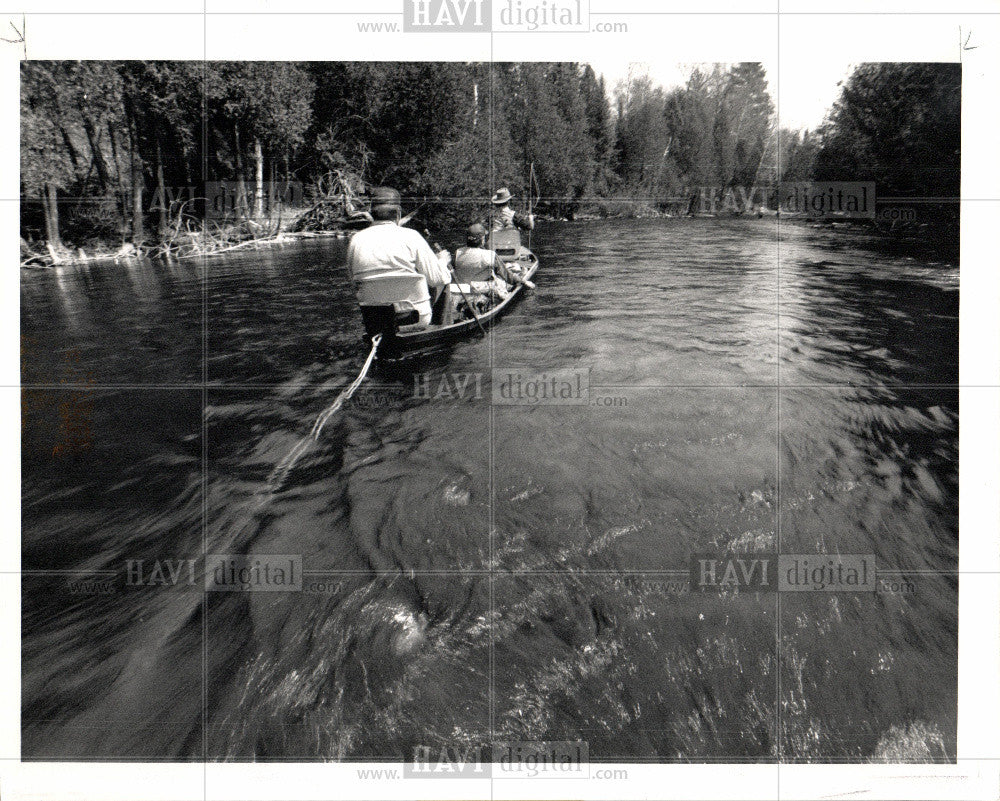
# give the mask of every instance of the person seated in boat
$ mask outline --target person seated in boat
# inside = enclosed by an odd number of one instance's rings
[[[424,276],[430,289],[438,294],[452,280],[449,268],[450,254],[446,249],[435,252],[421,234],[414,230],[399,225],[401,214],[401,200],[398,192],[388,186],[372,190],[371,210],[372,224],[354,234],[348,247],[347,262],[349,276],[352,281],[384,273],[403,271],[414,272]]]
[[[485,226],[489,232],[509,228],[516,228],[529,231],[534,229],[534,215],[514,211],[510,205],[513,198],[508,188],[502,187],[491,197],[491,207],[486,214]]]
[[[516,282],[517,278],[507,267],[497,253],[485,247],[486,228],[481,223],[474,223],[467,228],[466,246],[458,248],[455,253],[454,270],[455,280],[461,283],[486,282],[494,282],[506,291],[508,285]]]

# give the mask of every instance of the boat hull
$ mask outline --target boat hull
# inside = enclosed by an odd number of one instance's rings
[[[365,328],[364,341],[367,347],[371,346],[372,337],[378,334],[382,335],[377,355],[379,361],[395,361],[412,358],[430,353],[473,335],[495,323],[517,300],[526,289],[522,284],[516,284],[508,297],[479,316],[479,323],[474,319],[464,319],[448,325],[434,325],[411,331],[400,331],[393,306],[372,306],[362,307],[362,317]],[[523,247],[517,261],[521,265],[520,275],[528,281],[537,271],[539,264],[537,257]]]

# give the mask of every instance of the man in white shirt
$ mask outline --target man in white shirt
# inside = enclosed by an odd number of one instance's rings
[[[401,215],[400,195],[396,190],[386,187],[373,190],[371,214],[374,220],[372,225],[354,234],[348,247],[347,265],[351,281],[381,273],[401,271],[412,271],[424,276],[430,288],[440,290],[452,280],[448,266],[451,257],[446,249],[436,254],[424,238],[417,231],[398,225]]]

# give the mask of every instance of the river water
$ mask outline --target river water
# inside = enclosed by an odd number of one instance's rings
[[[504,741],[585,740],[592,760],[660,761],[954,759],[956,727],[958,422],[958,264],[862,231],[780,224],[772,219],[551,223],[536,231],[537,284],[485,339],[471,339],[407,368],[377,371],[291,466],[286,458],[361,366],[360,322],[343,269],[345,242],[331,240],[190,262],[78,267],[22,275],[23,422],[22,746],[25,759],[401,759],[417,745],[471,745]],[[881,592],[690,592],[687,577],[692,554],[775,552],[812,555],[873,554],[884,585]],[[299,556],[305,573],[302,592],[202,592],[203,553]],[[503,406],[490,403],[490,368],[590,370],[587,405]]]

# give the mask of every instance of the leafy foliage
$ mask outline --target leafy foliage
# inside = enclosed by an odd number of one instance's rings
[[[905,196],[916,195],[958,197],[960,181],[961,115],[961,65],[945,63],[860,64],[842,87],[842,91],[820,132],[822,143],[815,165],[817,180],[875,180],[881,193]]]
[[[26,202],[21,231],[29,238],[55,238],[60,227],[58,204],[98,201],[105,231],[109,214],[119,217],[118,229],[139,244],[146,236],[143,217],[159,212],[158,234],[179,228],[180,215],[204,216],[205,182],[234,181],[242,188],[284,178],[317,187],[330,174],[347,176],[354,186],[389,184],[426,204],[425,220],[458,222],[500,185],[524,200],[530,164],[534,166],[543,210],[560,216],[620,209],[682,209],[704,186],[725,190],[807,179],[875,180],[883,194],[958,196],[961,67],[947,64],[863,64],[844,84],[841,95],[819,132],[780,131],[764,68],[756,63],[694,67],[686,84],[667,91],[641,72],[632,74],[611,92],[590,66],[573,63],[342,62],[26,62],[22,64],[21,183]],[[265,216],[271,212],[259,199],[239,213]]]

